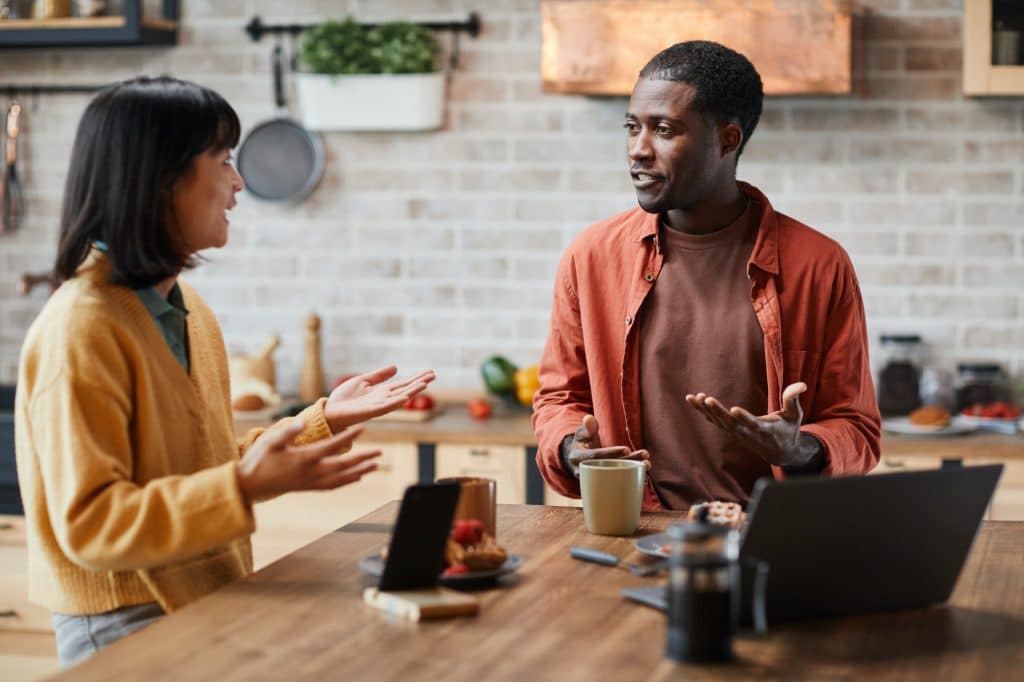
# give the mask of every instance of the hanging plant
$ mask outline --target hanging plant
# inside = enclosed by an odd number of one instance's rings
[[[303,63],[313,73],[331,75],[356,74],[414,74],[435,72],[440,45],[430,29],[408,22],[390,22],[366,29],[350,16],[342,21],[324,21],[304,33],[300,48],[300,56]]]

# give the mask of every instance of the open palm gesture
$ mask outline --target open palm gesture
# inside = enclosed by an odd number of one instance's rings
[[[411,377],[388,382],[397,372],[397,367],[390,365],[362,375],[358,375],[342,383],[331,392],[324,407],[325,416],[332,431],[337,433],[350,426],[387,413],[402,406],[409,398],[423,391],[436,376],[433,370],[423,371]]]
[[[745,448],[755,453],[771,465],[786,466],[801,460],[800,427],[803,420],[803,414],[798,397],[808,389],[804,382],[798,382],[785,387],[782,396],[782,409],[762,416],[755,416],[740,406],[728,408],[716,398],[703,393],[687,394],[685,400],[713,424],[735,436]]]

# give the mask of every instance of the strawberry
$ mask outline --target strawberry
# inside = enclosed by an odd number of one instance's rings
[[[463,547],[471,547],[477,544],[482,538],[484,530],[481,520],[475,519],[456,520],[450,536]]]

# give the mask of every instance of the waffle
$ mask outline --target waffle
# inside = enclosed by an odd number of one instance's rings
[[[741,528],[746,521],[746,514],[739,503],[719,501],[711,501],[694,505],[689,510],[687,519],[691,521],[701,521],[713,524],[729,526],[735,528]]]

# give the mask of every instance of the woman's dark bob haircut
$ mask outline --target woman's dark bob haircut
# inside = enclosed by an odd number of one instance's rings
[[[222,96],[206,87],[168,77],[140,77],[108,86],[91,101],[81,118],[73,145],[62,210],[59,245],[53,274],[61,281],[71,278],[97,239],[108,245],[113,283],[138,288],[151,286],[197,264],[194,257],[188,253],[179,234],[169,223],[173,210],[172,187],[188,170],[194,158],[207,150],[219,151],[237,146],[241,128],[237,114]]]

